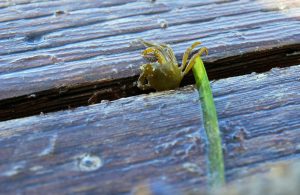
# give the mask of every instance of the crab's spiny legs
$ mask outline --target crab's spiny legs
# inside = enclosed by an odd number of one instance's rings
[[[172,61],[172,65],[173,63],[177,68],[178,66],[178,64],[176,58],[172,49],[172,47],[171,49],[168,45],[164,44],[160,44],[158,48],[164,55],[167,60],[168,61]]]
[[[182,71],[183,71],[187,64],[188,58],[192,50],[197,46],[201,44],[201,42],[197,42],[193,43],[189,48],[187,48],[184,54],[182,59],[182,63],[181,67],[180,67]]]
[[[171,60],[177,64],[177,61],[175,56],[174,53],[173,49],[168,45],[163,43],[159,43],[159,45],[155,45],[159,47],[159,49],[163,50],[161,51],[165,53],[165,51],[167,55],[168,53],[168,56],[170,59]]]
[[[148,47],[150,48],[146,48],[142,53],[143,57],[144,55],[146,59],[147,57],[147,55],[152,56],[154,56],[160,64],[165,64],[167,61],[165,57],[165,55],[163,55],[163,53],[156,48],[152,47]]]
[[[167,44],[162,43],[158,43],[146,41],[142,39],[139,39],[140,42],[146,47],[151,47],[155,48],[161,52],[165,56],[167,56],[164,58],[170,58],[168,59],[166,60],[172,60],[177,66],[177,61],[173,51]]]
[[[178,67],[177,59],[176,59],[173,49],[168,46],[166,46],[166,50],[169,56],[170,60],[172,60],[172,64],[177,67]]]
[[[141,43],[147,48],[147,47],[151,47],[155,48],[161,52],[163,53],[164,52],[164,48],[168,46],[167,45],[159,43],[145,41],[141,39],[140,38]]]
[[[186,75],[192,68],[195,63],[195,59],[199,56],[201,56],[205,51],[206,55],[208,55],[208,51],[206,47],[204,47],[200,49],[197,53],[193,55],[188,64],[186,67],[186,68],[183,73],[183,75]]]

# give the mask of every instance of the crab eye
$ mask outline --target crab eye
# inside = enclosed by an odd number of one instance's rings
[[[158,60],[153,53],[149,53],[145,55],[143,55],[144,59],[145,59],[150,62],[157,62]]]

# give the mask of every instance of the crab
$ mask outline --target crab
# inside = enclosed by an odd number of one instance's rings
[[[190,54],[195,47],[201,44],[201,42],[194,42],[185,52],[183,56],[181,66],[179,66],[174,53],[171,47],[167,44],[151,42],[140,40],[141,42],[146,48],[142,53],[143,58],[149,62],[140,66],[141,73],[138,79],[137,86],[143,90],[154,89],[157,91],[171,90],[172,89],[178,88],[183,78],[192,68],[195,63],[195,59],[199,56],[201,56],[204,52],[208,55],[208,51],[206,47],[203,47],[188,60]]]

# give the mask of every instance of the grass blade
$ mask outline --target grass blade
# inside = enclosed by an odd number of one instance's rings
[[[205,130],[208,140],[208,150],[209,172],[209,182],[212,187],[216,187],[221,186],[225,183],[224,168],[224,164],[222,148],[222,140],[220,134],[217,115],[212,93],[206,71],[203,62],[200,57],[195,58],[195,63],[193,67],[193,71],[196,82],[197,90],[198,88],[199,97],[201,104],[203,115],[204,126]]]

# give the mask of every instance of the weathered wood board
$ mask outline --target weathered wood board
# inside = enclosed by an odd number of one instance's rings
[[[203,187],[206,181],[205,149],[205,138],[201,124],[201,115],[197,93],[193,87],[189,86],[178,90],[124,98],[115,101],[102,103],[70,110],[8,121],[0,123],[0,192],[7,194],[21,193],[28,194],[58,194],[72,193],[128,194],[134,185],[146,180],[165,182],[183,191],[190,189]],[[299,159],[300,147],[300,66],[294,66],[284,69],[273,69],[269,72],[261,74],[253,74],[220,80],[212,83],[213,92],[220,121],[220,126],[223,136],[227,180],[232,181],[267,169],[268,163],[288,159]]]
[[[154,3],[147,1],[125,0],[101,1],[88,0],[83,3],[71,1],[21,1],[0,2],[0,79],[0,119],[3,120],[85,105],[94,92],[100,91],[100,99],[116,99],[142,93],[133,85],[139,73],[139,65],[143,63],[140,54],[142,46],[136,43],[137,38],[171,43],[179,60],[186,47],[196,40],[201,40],[209,49],[210,55],[204,58],[211,79],[266,70],[276,66],[280,67],[299,64],[300,48],[300,6],[298,0],[266,1],[235,0],[227,1],[215,0],[195,1],[173,1],[159,0]],[[193,83],[192,79],[187,81],[188,84]],[[168,28],[163,28],[166,23]]]

